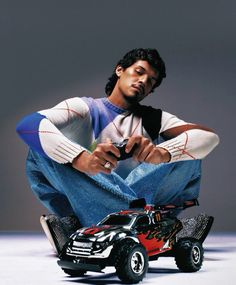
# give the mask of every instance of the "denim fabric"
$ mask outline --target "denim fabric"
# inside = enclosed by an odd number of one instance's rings
[[[199,194],[201,171],[201,160],[195,160],[155,165],[154,164],[142,163],[131,172],[126,179],[123,179],[113,171],[111,174],[107,175],[101,173],[93,176],[82,173],[74,169],[68,164],[60,164],[42,156],[34,151],[30,150],[28,156],[26,166],[26,170],[30,185],[34,193],[48,210],[60,216],[65,216],[75,214],[79,219],[83,226],[87,226],[95,224],[111,212],[115,212],[129,207],[129,202],[138,198],[145,198],[148,204],[161,205],[172,203],[180,206],[184,201],[197,198]]]

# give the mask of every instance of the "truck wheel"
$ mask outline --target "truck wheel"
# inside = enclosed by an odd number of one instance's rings
[[[194,272],[199,271],[202,265],[204,253],[203,249],[202,244],[195,239],[180,239],[176,245],[175,252],[175,261],[177,266],[181,271],[186,272]]]
[[[83,275],[87,272],[86,271],[82,270],[75,270],[64,268],[61,269],[67,274],[73,277],[80,277],[85,276]]]
[[[119,248],[117,258],[117,262],[115,266],[117,275],[122,282],[127,283],[137,283],[142,280],[146,273],[148,268],[148,259],[147,254],[145,249],[142,245],[138,244],[130,243],[125,243]]]

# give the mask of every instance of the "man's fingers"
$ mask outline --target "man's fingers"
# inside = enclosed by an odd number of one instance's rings
[[[104,165],[97,165],[95,170],[94,170],[92,175],[96,175],[97,173],[101,173],[101,172],[106,174],[110,174],[112,170],[111,168],[105,168]]]
[[[118,158],[119,156],[120,158],[120,152],[118,148],[117,148],[111,143],[112,144],[108,144],[106,148],[106,152],[111,152],[114,156]]]
[[[112,155],[110,155],[104,152],[105,153],[95,153],[94,156],[94,165],[95,167],[102,165],[102,168],[108,161],[110,164],[110,168],[112,169],[116,167],[117,163],[117,162],[116,158]]]
[[[153,149],[153,145],[151,144],[148,145],[141,150],[136,156],[137,160],[140,162],[146,161],[145,160],[149,154]]]
[[[103,160],[104,158],[106,162],[110,162],[112,164],[112,168],[116,167],[117,165],[117,159],[113,154],[105,153],[103,155]]]
[[[108,153],[110,152],[116,157],[120,157],[120,153],[118,149],[119,148],[116,148],[110,141],[109,143],[105,143],[99,144],[95,151],[93,152],[98,152],[102,154],[103,157],[104,155],[104,153]]]
[[[137,136],[136,139],[133,140],[134,143],[137,144],[136,148],[134,149],[133,158],[138,161],[140,161],[140,162],[144,160],[148,153],[149,152],[150,152],[153,146],[153,145],[150,141],[150,140],[146,138],[140,137]]]
[[[104,166],[106,164],[107,160],[103,158],[96,157],[96,165],[99,165]]]
[[[111,168],[113,168],[117,166],[117,159],[116,155],[120,155],[119,152],[119,150],[115,147],[113,145],[111,146],[110,146],[98,148],[93,152],[93,154],[96,160],[97,160],[96,163],[102,164],[104,165],[107,161],[111,163]],[[113,146],[115,149],[114,151]],[[113,150],[113,152],[110,151]],[[99,163],[98,161],[99,159]]]
[[[125,149],[126,153],[129,153],[134,146],[135,144],[139,145],[141,140],[141,136],[133,136],[129,138]]]
[[[153,157],[152,157],[154,153],[154,149],[146,156],[147,157],[143,160],[148,163],[152,163],[153,159]]]

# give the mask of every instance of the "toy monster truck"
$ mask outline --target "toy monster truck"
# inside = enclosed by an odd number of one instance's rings
[[[169,214],[171,206],[154,208],[146,205],[143,209],[132,209],[110,214],[95,226],[87,228],[82,228],[72,234],[69,241],[65,246],[61,254],[58,263],[65,272],[72,276],[82,276],[88,271],[100,272],[107,266],[114,266],[117,274],[121,281],[125,283],[137,283],[142,280],[146,273],[148,268],[148,261],[155,260],[160,256],[174,256],[178,268],[184,272],[194,272],[200,270],[203,260],[203,250],[202,243],[209,231],[213,221],[212,217],[200,215],[195,219],[188,219],[180,220],[176,218],[171,218]],[[207,222],[203,225],[202,222],[204,218]],[[189,202],[186,206],[193,206]]]

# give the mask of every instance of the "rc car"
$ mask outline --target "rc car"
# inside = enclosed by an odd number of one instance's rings
[[[161,256],[174,256],[178,268],[184,272],[194,272],[200,270],[203,260],[203,250],[202,243],[209,231],[214,218],[202,214],[195,218],[181,220],[170,216],[171,210],[176,206],[169,205],[164,207],[157,207],[145,206],[142,208],[133,208],[115,213],[110,214],[95,226],[80,229],[71,235],[70,239],[63,249],[58,262],[59,266],[68,274],[72,276],[82,276],[88,271],[101,272],[106,266],[115,266],[117,275],[123,283],[137,283],[142,280],[147,271],[149,261],[158,259]],[[184,207],[192,206],[194,202],[186,202]]]

